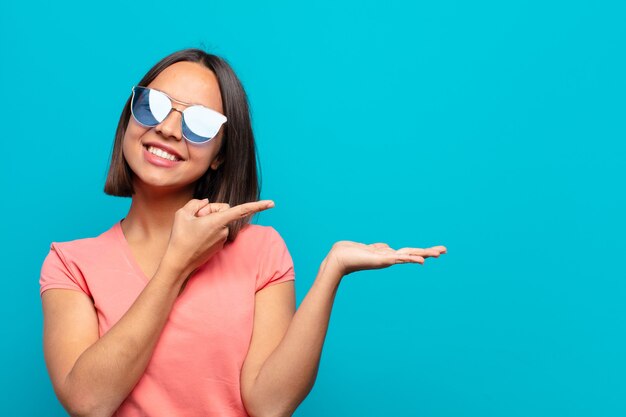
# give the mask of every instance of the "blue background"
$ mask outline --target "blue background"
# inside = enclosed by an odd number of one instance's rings
[[[298,302],[305,296],[326,253],[336,240],[389,243],[392,247],[446,245],[450,253],[421,265],[397,265],[389,269],[352,273],[343,282],[337,296],[316,385],[294,416],[622,416],[626,415],[626,310],[625,223],[626,5],[617,1],[455,1],[421,2],[374,1],[295,3],[283,2],[213,2],[192,0],[89,3],[3,2],[0,8],[1,58],[0,71],[2,146],[4,300],[1,304],[3,415],[65,416],[51,387],[43,358],[39,270],[51,242],[97,235],[125,215],[130,200],[106,196],[102,190],[116,124],[131,87],[159,58],[184,47],[202,47],[229,60],[249,93],[262,170],[262,197],[274,199],[277,207],[258,216],[256,222],[274,226],[284,238],[295,261]]]

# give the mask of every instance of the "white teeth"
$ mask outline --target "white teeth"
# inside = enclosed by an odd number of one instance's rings
[[[180,159],[173,155],[168,153],[161,149],[153,146],[150,146],[147,148],[148,152],[149,152],[162,158],[167,159],[172,161],[176,161]]]

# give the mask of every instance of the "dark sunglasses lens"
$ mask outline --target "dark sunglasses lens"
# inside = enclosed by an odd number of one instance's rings
[[[133,90],[133,96],[131,106],[132,115],[133,115],[136,121],[145,126],[155,126],[161,122],[164,117],[162,115],[165,111],[164,107],[169,106],[169,103],[161,98],[162,94],[151,89],[140,87],[135,87]]]
[[[201,143],[209,141],[217,135],[221,126],[226,121],[226,117],[217,112],[202,106],[191,106],[184,110],[183,115],[183,134],[190,142],[197,143]]]
[[[202,143],[212,139],[212,137],[208,137],[202,136],[192,131],[187,124],[188,123],[183,122],[183,134],[185,138],[191,142],[198,143]]]

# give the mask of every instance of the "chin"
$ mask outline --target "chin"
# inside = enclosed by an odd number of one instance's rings
[[[194,192],[196,180],[190,181],[174,181],[170,178],[164,178],[164,176],[142,176],[137,178],[139,187],[145,189],[150,189],[154,191],[161,192],[165,191],[169,192],[188,191]]]

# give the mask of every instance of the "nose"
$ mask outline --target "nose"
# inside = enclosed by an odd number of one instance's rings
[[[168,139],[175,139],[180,141],[182,138],[182,111],[172,107],[169,114],[165,118],[164,120],[155,127],[155,130],[161,134]],[[172,113],[180,113],[179,117]]]

